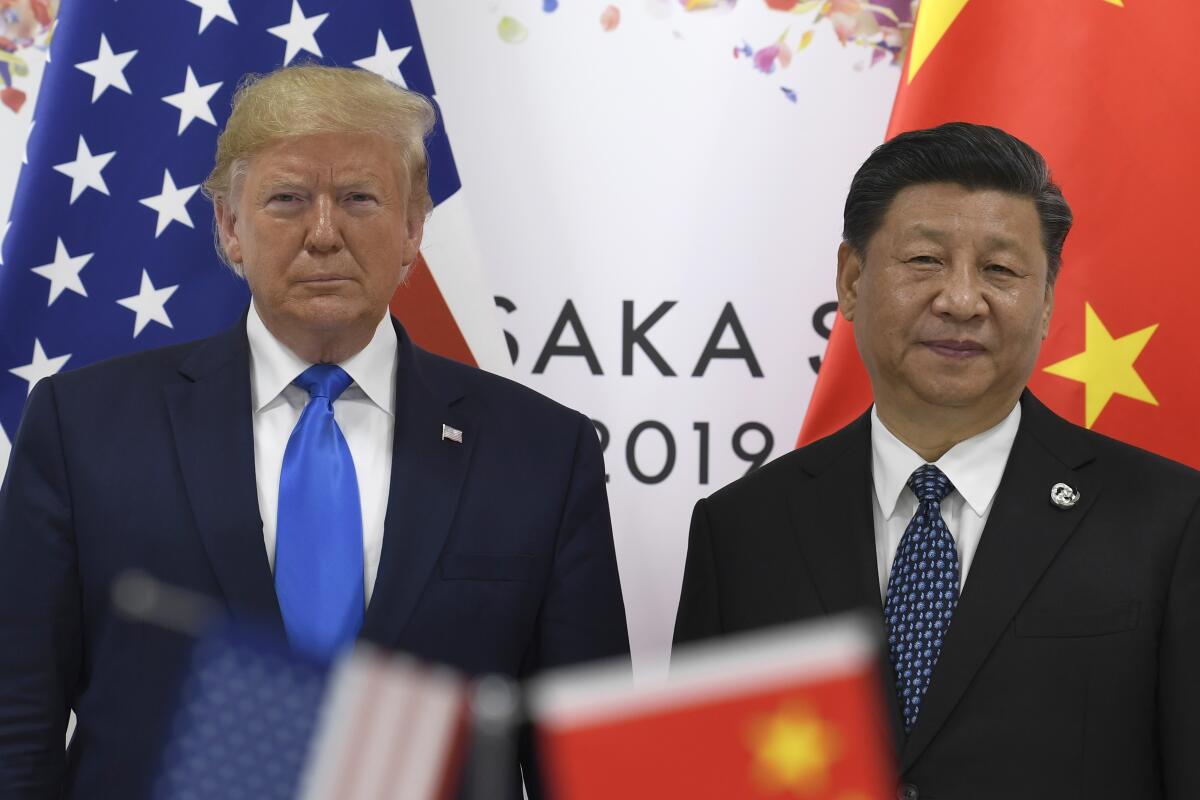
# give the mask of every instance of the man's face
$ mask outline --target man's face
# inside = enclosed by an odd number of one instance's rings
[[[912,185],[896,195],[863,255],[844,244],[839,252],[838,287],[840,311],[853,322],[857,345],[870,376],[877,403],[897,414],[926,414],[939,407],[977,412],[980,419],[995,419],[1012,405],[1030,376],[1041,344],[1047,334],[1054,294],[1047,281],[1047,259],[1042,246],[1040,223],[1033,200],[992,190],[973,191],[954,184]]]
[[[242,266],[257,308],[267,326],[285,342],[338,335],[347,331],[373,331],[418,251],[423,227],[423,216],[409,213],[409,185],[394,145],[374,133],[329,133],[286,139],[271,144],[249,161],[248,169],[229,204],[218,204],[216,216],[229,260]]]

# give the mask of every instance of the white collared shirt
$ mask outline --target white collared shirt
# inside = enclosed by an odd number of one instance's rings
[[[944,454],[935,464],[947,477],[955,488],[941,503],[942,517],[955,541],[960,563],[960,590],[966,580],[971,563],[976,552],[1007,462],[1020,422],[1021,410],[1018,402],[1009,415],[994,427],[957,444]],[[885,601],[890,570],[901,539],[918,506],[918,500],[906,483],[913,471],[927,462],[888,430],[873,407],[871,413],[871,427],[874,529],[881,593]]]
[[[363,528],[364,591],[366,603],[370,601],[379,565],[390,484],[396,399],[395,395],[398,343],[389,315],[385,314],[369,343],[360,352],[339,364],[354,381],[334,403],[334,417],[345,438],[353,460],[358,484]],[[310,365],[276,339],[267,329],[252,302],[246,324],[249,342],[255,466],[259,507],[268,562],[274,568],[280,476],[286,445],[309,397],[308,392],[290,383]]]

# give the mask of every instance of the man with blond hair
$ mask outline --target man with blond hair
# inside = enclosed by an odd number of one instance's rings
[[[210,597],[236,618],[264,624],[316,658],[330,658],[360,638],[475,674],[529,675],[546,667],[629,653],[598,440],[588,419],[510,381],[432,355],[415,346],[387,307],[417,255],[430,202],[424,144],[435,118],[428,100],[364,71],[307,65],[248,80],[238,92],[205,189],[214,204],[219,255],[249,286],[253,301],[236,326],[209,339],[125,357],[42,380],[29,398],[0,499],[0,798],[141,797],[158,746],[142,723],[170,703],[170,677],[154,671],[143,635],[112,618],[109,599],[112,580],[129,567],[144,570],[167,583]],[[79,724],[65,755],[63,732],[72,709]]]

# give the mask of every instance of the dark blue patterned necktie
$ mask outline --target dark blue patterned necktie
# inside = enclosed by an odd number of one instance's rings
[[[928,687],[957,603],[959,592],[959,561],[955,543],[941,515],[941,502],[954,488],[947,477],[935,466],[926,464],[914,471],[907,483],[919,501],[916,513],[908,525],[899,544],[889,578],[884,613],[891,659],[906,734],[916,725],[922,699]]]

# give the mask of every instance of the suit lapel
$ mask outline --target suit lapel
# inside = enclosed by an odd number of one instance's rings
[[[1100,486],[1096,480],[1078,470],[1092,458],[1071,433],[1073,428],[1057,418],[1027,392],[1022,399],[1022,420],[1010,456],[927,694],[923,700],[918,722],[902,751],[901,770],[909,768],[941,728],[998,639],[1003,635],[1022,603],[1096,499]],[[1062,510],[1050,503],[1050,488],[1060,481],[1080,491],[1081,499],[1072,509]]]
[[[249,354],[243,318],[236,326],[200,345],[185,361],[179,370],[187,381],[166,386],[165,396],[184,484],[212,568],[233,617],[268,625],[282,632],[282,623],[263,539],[254,466]]]
[[[870,423],[869,411],[842,431],[801,453],[801,470],[810,477],[788,493],[791,526],[826,614],[852,609],[869,609],[878,621],[883,618],[873,517]],[[884,651],[882,663],[885,711],[894,741],[903,742],[903,725],[891,670]]]
[[[788,494],[792,527],[826,613],[865,607],[882,610],[879,592],[877,560],[871,516],[870,419],[865,414],[839,434],[804,453],[801,468],[810,478]]]
[[[384,645],[395,645],[412,614],[445,544],[458,504],[458,499],[473,449],[482,432],[476,415],[471,414],[460,390],[430,380],[428,356],[417,349],[397,323],[398,351],[396,418],[392,454],[392,468],[381,558],[372,599],[365,615],[363,636]],[[443,424],[462,430],[462,444],[441,438]]]

